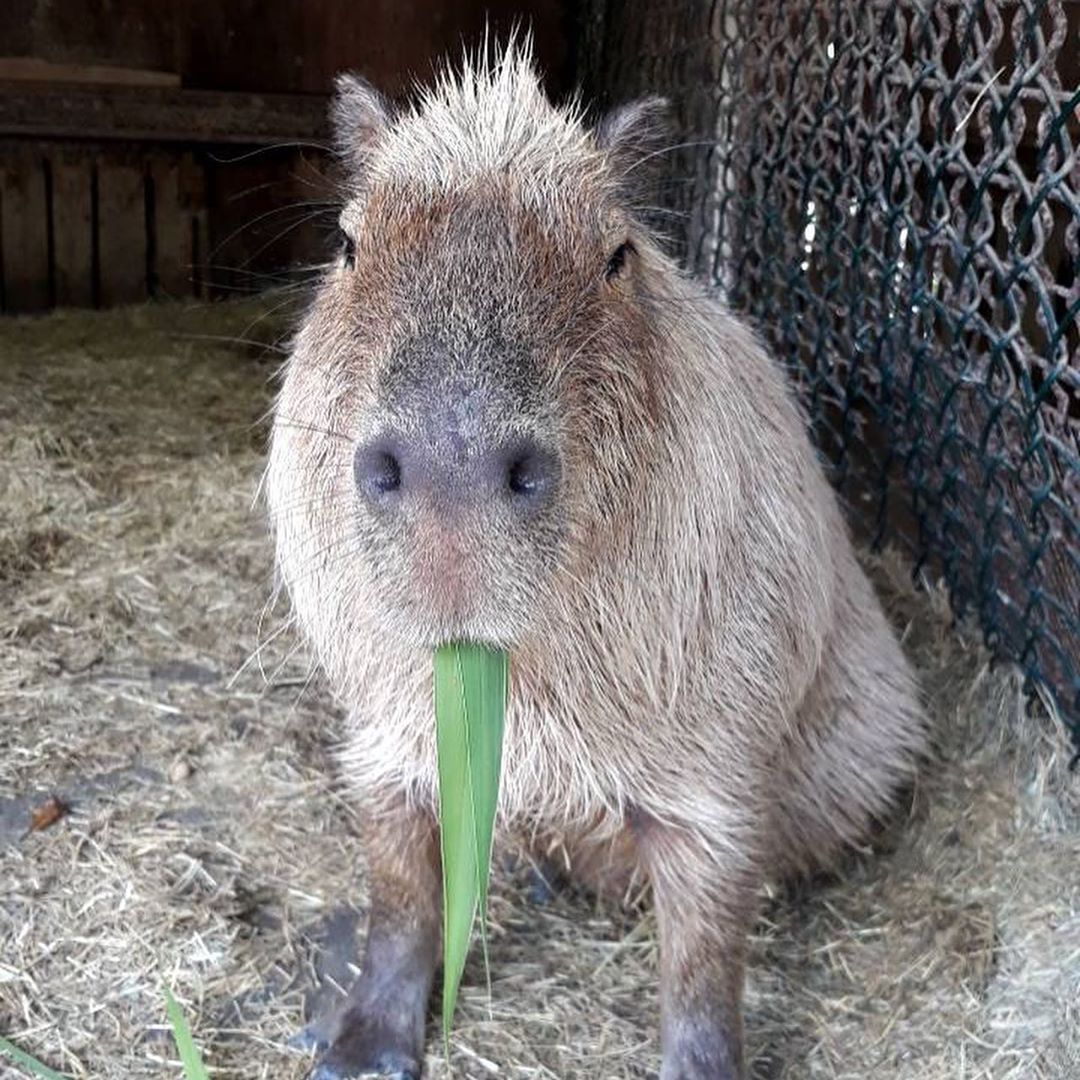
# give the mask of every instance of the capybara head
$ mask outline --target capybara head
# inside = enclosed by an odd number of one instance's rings
[[[467,62],[405,108],[396,109],[358,77],[341,77],[333,113],[337,144],[347,170],[339,259],[323,275],[289,362],[275,420],[269,487],[282,571],[305,622],[347,619],[417,646],[464,638],[511,646],[543,626],[544,605],[558,602],[552,576],[573,577],[596,549],[647,465],[654,408],[649,359],[660,345],[651,312],[671,268],[640,221],[637,175],[654,147],[663,102],[653,99],[626,107],[590,130],[576,107],[556,108],[547,100],[533,72],[527,48],[511,47],[493,61]]]

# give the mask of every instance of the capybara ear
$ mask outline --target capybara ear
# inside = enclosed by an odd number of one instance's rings
[[[594,132],[596,146],[607,153],[620,178],[629,180],[633,172],[656,157],[670,133],[670,110],[668,101],[663,97],[649,96],[613,109],[601,119]]]
[[[372,150],[391,123],[392,111],[389,101],[365,79],[353,73],[341,73],[335,79],[336,92],[331,105],[331,119],[335,149],[350,170],[363,171]]]

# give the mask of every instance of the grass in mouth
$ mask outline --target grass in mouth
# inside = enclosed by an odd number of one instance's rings
[[[459,986],[477,914],[487,968],[487,955],[484,931],[494,819],[498,795],[507,686],[508,658],[504,651],[473,643],[454,643],[437,648],[434,659],[434,689],[443,883],[443,993],[442,1020],[444,1039],[448,1042]]]

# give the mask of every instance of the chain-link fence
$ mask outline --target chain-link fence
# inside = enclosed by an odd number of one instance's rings
[[[690,265],[724,287],[735,307],[749,314],[790,367],[840,492],[873,542],[902,542],[948,581],[958,610],[975,610],[994,649],[1019,661],[1034,683],[1051,688],[1080,748],[1080,23],[1076,0],[730,0],[726,2],[637,4],[602,3],[589,26],[595,87],[611,98],[656,88],[673,96],[690,145],[673,154],[668,203],[687,212],[685,237]]]

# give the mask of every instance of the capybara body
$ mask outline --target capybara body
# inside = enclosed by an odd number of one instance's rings
[[[448,640],[475,639],[507,648],[511,661],[498,824],[548,843],[555,838],[592,883],[614,889],[647,881],[657,910],[661,957],[662,1080],[742,1077],[741,994],[746,943],[762,882],[827,864],[863,837],[913,775],[926,735],[913,677],[864,574],[782,373],[746,325],[671,264],[638,217],[640,167],[654,151],[655,100],[625,107],[589,130],[575,108],[555,109],[540,90],[526,50],[512,46],[492,61],[465,64],[399,112],[359,79],[343,78],[334,110],[338,143],[349,170],[341,259],[325,273],[295,342],[276,409],[267,486],[281,575],[302,628],[350,715],[344,764],[364,814],[372,909],[363,967],[313,1075],[326,1080],[367,1072],[419,1076],[428,996],[439,956],[440,914],[432,648]]]

